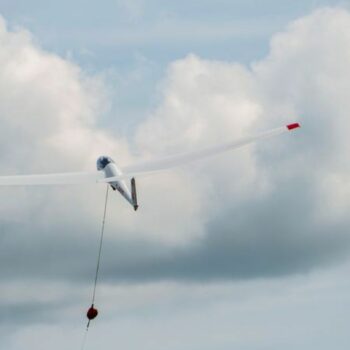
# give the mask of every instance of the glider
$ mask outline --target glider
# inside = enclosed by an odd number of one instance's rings
[[[135,178],[141,175],[153,173],[168,169],[197,160],[210,157],[225,152],[253,143],[259,140],[281,134],[295,129],[300,127],[299,123],[295,123],[282,127],[278,128],[239,140],[196,151],[168,156],[164,158],[151,160],[146,162],[131,165],[120,168],[109,156],[102,156],[97,159],[97,171],[91,172],[67,173],[62,173],[37,175],[0,176],[0,186],[16,186],[39,185],[59,185],[74,184],[97,183],[105,183],[110,185],[113,190],[118,190],[121,195],[137,210],[138,206],[137,199]],[[126,184],[125,180],[130,180],[130,189]]]

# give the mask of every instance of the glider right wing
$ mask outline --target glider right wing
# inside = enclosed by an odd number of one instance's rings
[[[178,154],[163,158],[151,160],[144,162],[123,167],[123,174],[119,176],[105,178],[98,181],[107,183],[124,179],[129,179],[136,176],[153,173],[172,168],[188,163],[201,159],[208,158],[218,154],[242,147],[260,140],[288,132],[300,127],[299,123],[294,123],[286,126],[270,130],[271,131],[264,132],[254,136],[246,137],[240,140],[235,141],[204,149],[187,153]]]

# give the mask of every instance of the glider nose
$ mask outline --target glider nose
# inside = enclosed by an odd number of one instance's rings
[[[113,161],[110,157],[106,156],[102,156],[98,158],[96,163],[97,169],[99,171],[104,169],[108,164],[113,163]]]

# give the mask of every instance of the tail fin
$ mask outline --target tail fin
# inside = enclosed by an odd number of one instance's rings
[[[136,189],[136,185],[135,178],[132,178],[131,181],[131,191],[132,199],[135,212],[138,208],[137,197]]]

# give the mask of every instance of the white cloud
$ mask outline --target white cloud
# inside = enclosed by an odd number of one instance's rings
[[[347,146],[346,118],[347,112],[347,84],[346,67],[350,58],[345,45],[349,35],[349,12],[339,9],[323,9],[290,25],[287,31],[276,35],[271,42],[271,51],[268,57],[249,68],[237,63],[210,61],[191,55],[171,65],[161,86],[163,100],[153,115],[140,124],[132,146],[144,156],[172,153],[198,148],[277,126],[299,119],[303,125],[301,132],[290,137],[280,138],[205,162],[157,177],[138,180],[141,209],[136,215],[117,195],[112,197],[109,222],[111,231],[124,239],[141,239],[171,245],[185,246],[207,236],[207,224],[253,202],[264,199],[266,208],[273,203],[278,186],[306,178],[310,180],[314,198],[310,200],[307,216],[328,210],[320,207],[317,199],[333,197],[342,191],[335,191],[324,183],[327,177],[347,179],[346,167],[335,161],[334,152],[345,158]],[[0,88],[2,98],[0,108],[3,136],[1,141],[3,162],[1,173],[42,172],[88,169],[92,169],[98,155],[107,153],[115,157],[118,163],[124,164],[132,160],[127,140],[115,137],[96,127],[99,115],[108,97],[101,80],[87,76],[75,65],[37,47],[27,31],[8,32],[3,20],[1,27]],[[37,223],[37,238],[49,227],[55,237],[69,220],[75,228],[98,227],[99,216],[103,193],[98,189],[69,187],[60,189],[1,189],[8,199],[1,203],[1,215],[23,225],[31,216]],[[348,201],[342,195],[337,213],[343,211]],[[308,168],[311,163],[317,164],[320,168]],[[241,229],[233,222],[233,230]],[[334,218],[329,218],[329,223],[334,223]],[[91,228],[86,235],[93,235]],[[249,209],[244,215],[250,217]],[[286,206],[285,211],[294,210]],[[76,237],[83,235],[77,231]]]
[[[163,101],[151,117],[140,124],[132,146],[145,155],[163,154],[197,148],[287,123],[298,118],[303,124],[302,132],[291,137],[279,138],[255,147],[251,147],[185,169],[153,178],[139,180],[141,209],[136,216],[120,197],[114,196],[111,203],[110,230],[118,233],[118,237],[147,240],[183,246],[209,234],[206,227],[210,222],[237,210],[253,201],[264,199],[266,208],[272,203],[278,186],[307,177],[312,183],[313,196],[306,216],[322,211],[317,200],[339,192],[324,185],[327,176],[339,176],[346,180],[348,166],[339,166],[334,157],[334,151],[345,159],[348,139],[345,126],[347,111],[347,84],[346,67],[350,57],[345,44],[349,35],[349,13],[339,9],[324,9],[292,24],[285,33],[281,33],[273,37],[270,56],[249,68],[236,63],[203,60],[193,55],[172,63],[162,84]],[[75,65],[37,47],[27,31],[8,32],[4,21],[1,26],[0,89],[2,98],[0,109],[3,134],[1,141],[3,162],[1,173],[78,170],[92,168],[98,155],[106,153],[116,157],[117,162],[123,164],[132,160],[128,148],[128,142],[97,129],[96,122],[108,96],[100,79],[88,77]],[[36,189],[27,190],[17,189],[3,190],[9,199],[1,204],[2,215],[24,225],[29,216],[34,217],[40,229],[38,238],[48,226],[58,240],[57,232],[64,227],[64,221],[74,223],[73,227],[98,227],[102,190],[69,188],[44,190]],[[317,164],[320,168],[308,168],[311,163]],[[342,202],[344,206],[348,203],[343,195]],[[286,206],[285,211],[294,209]]]
[[[348,177],[347,153],[348,147],[349,77],[347,73],[350,60],[350,52],[347,44],[350,38],[350,17],[348,12],[342,9],[325,8],[317,11],[309,16],[293,22],[285,32],[275,35],[271,42],[271,50],[268,57],[249,68],[239,64],[210,61],[191,55],[172,64],[162,85],[164,100],[153,116],[140,126],[136,139],[139,148],[153,154],[185,150],[239,137],[244,134],[285,124],[297,120],[304,126],[301,132],[293,136],[295,140],[287,137],[273,140],[269,143],[243,150],[197,167],[195,179],[207,178],[210,183],[218,183],[215,188],[224,188],[220,201],[231,205],[261,194],[274,188],[276,184],[297,181],[302,177],[310,179],[312,188],[322,197],[338,196],[339,202],[335,199],[328,203],[336,203],[345,211],[348,203],[342,190],[343,184],[324,185],[327,178],[342,177],[344,183]],[[319,204],[327,209],[327,202],[318,203],[315,193],[314,210]],[[214,201],[211,206],[223,209],[223,204]],[[216,197],[211,193],[207,196],[209,201]]]
[[[3,174],[15,173],[75,171],[95,168],[95,159],[102,154],[110,154],[120,163],[127,163],[130,158],[127,142],[96,128],[96,122],[99,114],[103,113],[106,96],[102,83],[98,78],[87,77],[77,66],[54,55],[45,52],[35,45],[29,33],[22,30],[15,32],[8,32],[2,21],[1,39],[2,49],[0,58],[1,68],[0,90],[2,97],[0,108],[3,136],[1,142],[3,162],[1,169]],[[80,221],[95,222],[100,214],[95,205],[101,202],[96,191],[83,188],[84,195],[79,197],[77,189],[53,189],[46,191],[37,188],[23,191],[19,189],[3,190],[6,195],[12,193],[11,199],[6,203],[2,203],[4,217],[15,216],[24,215],[21,222],[25,222],[26,212],[37,210],[36,219],[49,224],[54,229],[57,216],[61,222],[65,218],[69,220],[72,215]],[[189,228],[190,218],[196,215],[196,205],[186,213],[186,209],[180,210],[185,200],[191,203],[190,196],[198,195],[179,191],[173,195],[172,205],[164,206],[159,203],[157,209],[160,213],[151,212],[152,221],[159,217],[168,217],[168,227],[155,227],[154,222],[149,222],[147,205],[141,210],[139,223],[130,224],[130,208],[124,203],[113,203],[121,208],[113,223],[114,228],[128,229],[133,232],[137,230],[149,237],[158,236],[173,241],[184,240],[185,234],[173,229],[176,218],[171,216],[172,210],[178,210],[186,223],[186,232]],[[150,202],[160,200],[161,181],[158,190],[153,183]],[[51,212],[50,219],[40,217]],[[43,205],[48,210],[43,212]],[[194,223],[195,231],[198,225]]]
[[[129,151],[130,145],[145,157],[197,148],[288,123],[297,119],[304,125],[298,133],[279,138],[209,161],[152,178],[138,179],[141,209],[137,214],[118,196],[111,196],[104,266],[108,280],[182,279],[193,280],[247,278],[304,272],[342,258],[349,250],[347,209],[350,203],[347,197],[349,177],[348,155],[349,65],[350,13],[340,9],[323,9],[297,21],[272,39],[270,56],[249,67],[229,62],[209,61],[191,54],[170,66],[162,84],[162,102],[150,117],[140,124],[133,140],[125,140],[97,127],[99,114],[108,99],[103,82],[96,78],[87,76],[74,64],[40,49],[26,31],[9,32],[2,20],[0,28],[0,108],[2,173],[91,170],[98,155],[108,153],[123,165],[133,159]],[[93,271],[95,248],[102,209],[103,192],[100,188],[66,188],[46,189],[1,189],[0,217],[3,227],[1,251],[3,276],[13,283],[5,289],[8,300],[39,301],[30,288],[22,294],[11,295],[11,289],[25,276],[34,276],[42,282],[75,279],[79,290],[89,278],[87,271]],[[261,297],[260,284],[252,287],[254,296],[240,307],[234,300],[215,306],[215,322],[205,320],[204,312],[176,314],[169,326],[161,326],[187,293],[201,297],[202,289],[190,287],[184,292],[176,288],[174,302],[166,298],[170,286],[147,289],[141,282],[141,293],[127,284],[122,292],[103,286],[106,306],[114,305],[113,293],[118,294],[128,307],[134,303],[154,306],[153,292],[168,305],[168,312],[152,323],[147,321],[151,311],[136,319],[130,314],[125,324],[111,313],[108,322],[102,321],[100,330],[111,320],[115,321],[107,331],[119,325],[125,332],[120,334],[125,344],[136,327],[143,343],[150,341],[149,348],[156,348],[149,335],[155,339],[159,329],[163,331],[162,345],[179,327],[187,344],[204,348],[196,340],[213,329],[221,334],[209,342],[212,348],[248,343],[251,349],[260,342],[268,346],[276,326],[288,340],[290,322],[265,324],[266,318],[257,318],[256,329],[251,329],[250,321],[258,308],[261,315],[271,314],[281,318],[281,309],[275,310],[276,301],[297,322],[299,318],[283,298],[290,299],[302,310],[308,305],[308,324],[313,323],[314,308],[338,293],[334,287],[314,304],[311,299],[324,285],[313,287],[303,305],[303,288],[294,295],[290,283],[280,298]],[[20,348],[31,343],[44,328],[34,325],[15,334],[8,348]],[[58,284],[57,296],[42,299],[54,310],[68,287],[76,299],[76,288]],[[69,306],[62,311],[73,330],[69,335],[73,340],[78,322],[71,314],[77,307]],[[306,339],[307,335],[303,327],[293,323],[295,339]],[[319,334],[330,325],[318,316],[318,325],[311,329]],[[63,339],[62,332],[53,326],[45,328],[54,339]],[[273,344],[277,349],[287,344],[282,336]],[[232,336],[231,321],[238,330]],[[182,345],[174,342],[173,348],[178,350]],[[192,324],[199,325],[195,330],[188,330]],[[215,290],[209,299],[218,297]],[[218,330],[218,323],[227,325]],[[205,296],[200,305],[207,304]],[[321,284],[329,277],[321,277]],[[38,294],[50,293],[47,289]]]

